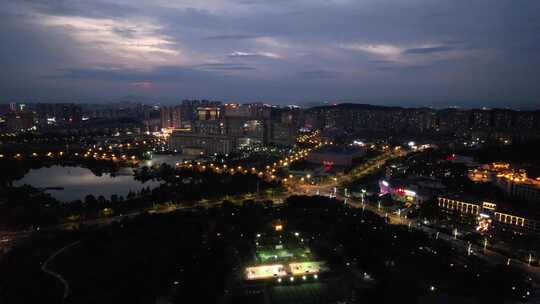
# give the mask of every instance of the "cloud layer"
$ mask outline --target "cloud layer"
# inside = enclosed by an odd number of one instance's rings
[[[39,101],[107,101],[135,95],[152,101],[171,102],[186,98],[214,98],[229,101],[265,101],[285,103],[315,101],[351,101],[399,105],[440,105],[540,107],[540,39],[540,1],[524,0],[518,5],[509,0],[483,0],[461,1],[423,0],[394,1],[386,0],[292,0],[288,1],[236,0],[159,1],[125,0],[27,0],[6,2],[0,16],[0,103],[16,100]]]

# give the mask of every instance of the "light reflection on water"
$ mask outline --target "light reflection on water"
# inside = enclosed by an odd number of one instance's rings
[[[79,199],[84,200],[86,195],[91,194],[97,197],[102,195],[108,200],[112,194],[126,197],[130,191],[135,192],[147,187],[151,189],[159,185],[159,182],[153,181],[149,181],[142,183],[134,179],[131,169],[123,169],[114,177],[109,174],[104,174],[101,176],[96,176],[89,169],[78,167],[73,167],[51,166],[51,167],[32,170],[21,179],[13,183],[17,186],[27,184],[37,188],[56,187],[61,187],[65,189],[61,190],[47,190],[52,196],[61,201],[67,202]]]

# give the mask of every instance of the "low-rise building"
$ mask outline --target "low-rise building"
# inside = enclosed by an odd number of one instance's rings
[[[416,178],[384,180],[379,181],[379,194],[381,195],[390,194],[393,200],[404,202],[404,203],[421,204],[427,200],[431,199],[437,192],[445,187],[442,184],[436,180],[432,180],[427,178],[417,177]]]
[[[513,169],[508,163],[493,163],[480,166],[480,167],[470,170],[468,175],[470,180],[477,182],[487,182],[492,183],[501,189],[510,196],[520,198],[526,201],[533,202],[540,202],[540,178],[533,179],[527,176],[527,172],[523,169]]]
[[[502,210],[498,210],[496,203],[485,202],[466,201],[458,198],[442,197],[438,197],[437,199],[439,208],[448,212],[457,212],[461,214],[469,214],[484,218],[489,217],[496,223],[494,224],[507,228],[521,232],[525,232],[540,233],[540,221],[520,215],[516,215],[515,213]]]

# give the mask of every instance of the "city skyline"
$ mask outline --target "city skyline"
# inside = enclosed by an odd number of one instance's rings
[[[496,107],[537,110],[540,106],[539,71],[533,68],[540,65],[540,46],[536,37],[540,22],[538,1],[525,1],[517,6],[508,1],[430,2],[417,0],[398,3],[387,1],[302,1],[274,2],[233,0],[181,2],[164,1],[150,4],[138,1],[109,1],[88,2],[58,1],[31,1],[6,3],[0,19],[0,63],[3,67],[0,77],[0,103],[19,102],[59,102],[63,101],[104,103],[112,101],[129,100],[171,104],[182,99],[201,98],[241,103],[259,101],[281,104],[316,102],[351,102],[410,107],[427,106],[441,107],[458,106],[466,108]]]

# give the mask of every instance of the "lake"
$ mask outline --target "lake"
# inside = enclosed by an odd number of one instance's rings
[[[107,173],[97,177],[88,169],[80,167],[68,166],[53,166],[37,169],[32,169],[21,179],[14,182],[15,187],[27,184],[37,188],[41,188],[60,187],[64,190],[47,190],[53,197],[63,202],[67,202],[79,199],[84,200],[86,195],[91,194],[97,197],[102,194],[106,199],[110,199],[110,196],[114,194],[126,197],[130,191],[135,192],[147,187],[152,188],[156,187],[161,183],[154,181],[148,181],[143,183],[134,179],[132,168],[122,168],[115,177]]]

